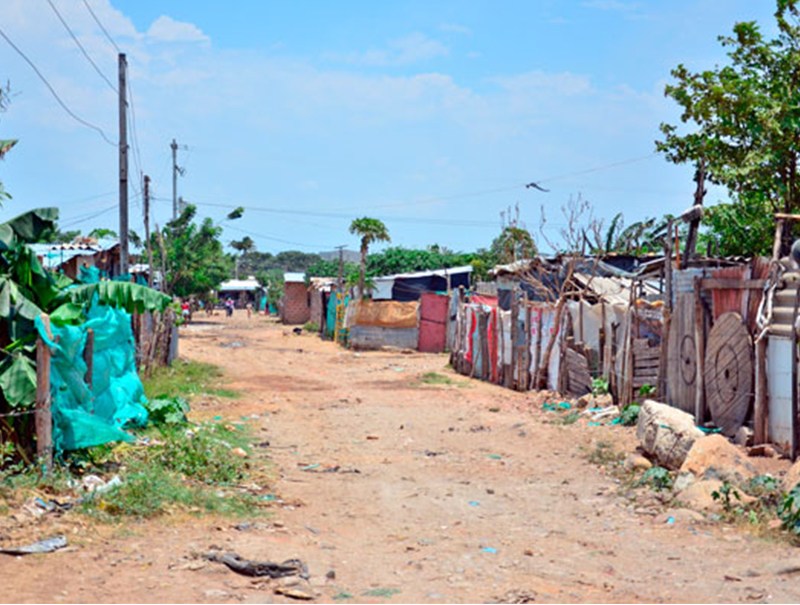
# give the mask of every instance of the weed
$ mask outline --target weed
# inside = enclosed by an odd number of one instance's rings
[[[652,385],[648,384],[643,384],[639,389],[639,397],[644,398],[648,397],[655,393],[656,387]]]
[[[601,466],[616,466],[620,464],[624,458],[625,454],[616,450],[613,444],[607,441],[601,441],[596,442],[595,448],[588,456],[588,460],[592,463]]]
[[[319,332],[319,325],[315,322],[311,321],[304,323],[303,329],[308,332],[315,333]]]
[[[572,412],[563,416],[558,419],[557,423],[563,425],[569,425],[573,424],[580,418],[580,414],[577,412]]]
[[[165,444],[148,448],[148,461],[162,466],[166,469],[188,476],[197,481],[209,484],[231,484],[240,480],[245,473],[245,464],[241,458],[231,455],[231,448],[240,447],[247,444],[246,436],[221,424],[207,423],[198,425],[191,430],[175,427],[163,427],[162,432]]]
[[[592,383],[591,387],[593,396],[605,395],[609,393],[609,381],[601,377],[592,379]]]
[[[436,372],[427,372],[421,376],[419,382],[423,384],[434,385],[451,385],[455,382],[448,376],[440,374]]]
[[[345,591],[342,591],[333,596],[334,601],[335,600],[345,600],[355,598],[352,594]]]
[[[741,496],[737,489],[734,488],[728,481],[724,481],[719,489],[712,491],[711,496],[714,501],[721,502],[724,512],[729,514],[734,512],[734,507],[731,499],[734,498],[741,503]]]
[[[665,467],[655,466],[646,471],[638,481],[638,485],[647,485],[658,491],[662,491],[671,489],[673,482],[673,477]]]
[[[620,413],[619,419],[619,423],[625,426],[632,426],[637,424],[640,410],[640,405],[636,403],[632,403],[625,406]]]
[[[362,592],[363,596],[384,597],[388,598],[400,593],[401,591],[395,588],[376,588],[367,591],[363,593]]]
[[[151,375],[143,380],[145,392],[149,398],[167,399],[175,397],[184,397],[190,399],[194,396],[206,394],[220,397],[233,398],[238,397],[238,392],[220,386],[224,381],[222,370],[214,365],[192,361],[176,360],[171,366],[155,368]]]
[[[785,495],[779,505],[777,513],[782,525],[783,529],[790,531],[796,535],[800,535],[800,484],[798,484]]]
[[[146,407],[148,411],[148,420],[154,424],[183,424],[187,422],[187,414],[190,408],[188,402],[182,397],[176,397],[162,398],[164,397],[148,400]]]

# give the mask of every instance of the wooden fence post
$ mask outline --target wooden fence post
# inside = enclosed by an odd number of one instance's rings
[[[92,328],[87,328],[87,337],[83,355],[87,368],[85,376],[85,381],[91,390],[92,387],[93,379],[93,361],[94,339],[94,332]]]
[[[706,409],[704,387],[704,379],[705,331],[704,327],[705,321],[705,313],[701,295],[700,277],[694,277],[694,284],[695,308],[695,328],[694,332],[695,338],[696,366],[695,391],[695,423],[699,426],[704,423],[706,415]]]
[[[52,468],[53,458],[52,435],[52,421],[50,383],[50,367],[51,353],[49,347],[40,336],[36,342],[37,378],[35,408],[35,425],[37,441],[37,456],[40,463],[44,465],[45,472],[49,473]],[[50,320],[48,315],[42,314],[41,319],[48,337],[52,339],[50,328]]]

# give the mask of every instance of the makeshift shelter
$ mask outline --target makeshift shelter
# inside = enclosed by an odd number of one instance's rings
[[[462,286],[466,288],[470,287],[470,277],[473,270],[472,265],[397,274],[372,278],[373,285],[372,300],[391,300],[403,302],[418,301],[423,292],[449,292]]]
[[[257,308],[257,304],[259,300],[259,295],[263,288],[254,276],[248,276],[246,280],[234,279],[223,282],[217,290],[220,300],[232,298],[238,308],[243,308],[249,303],[253,305],[253,308]]]
[[[311,315],[310,302],[310,297],[304,273],[284,273],[284,294],[281,300],[280,307],[280,315],[282,323],[292,325],[302,325],[309,321]]]

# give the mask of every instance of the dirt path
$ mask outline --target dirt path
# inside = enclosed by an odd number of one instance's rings
[[[670,525],[650,507],[634,504],[619,494],[618,483],[585,459],[599,439],[631,445],[630,429],[553,424],[533,395],[516,393],[449,373],[446,356],[376,352],[356,354],[308,335],[298,336],[261,318],[193,324],[182,333],[181,355],[223,366],[232,386],[246,393],[240,400],[196,403],[196,416],[250,417],[274,462],[274,491],[281,498],[271,519],[242,525],[226,520],[173,518],[121,527],[93,526],[67,515],[50,528],[67,531],[75,548],[45,556],[0,559],[4,602],[287,602],[272,590],[278,583],[255,582],[192,556],[216,546],[254,559],[279,561],[296,556],[308,564],[311,583],[295,586],[326,602],[477,602],[493,601],[582,602],[799,602],[800,555],[793,548],[752,537],[733,528],[678,520]],[[455,384],[432,386],[419,383],[421,374],[433,371],[449,376]]]

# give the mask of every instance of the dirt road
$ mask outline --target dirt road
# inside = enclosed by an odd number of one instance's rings
[[[632,449],[633,431],[618,427],[555,424],[536,395],[517,393],[455,375],[446,369],[447,356],[377,352],[354,353],[308,335],[299,336],[262,318],[236,317],[191,325],[182,332],[181,355],[222,366],[233,387],[246,393],[241,399],[195,403],[195,416],[249,417],[274,463],[274,492],[279,497],[273,517],[243,524],[228,520],[175,517],[121,527],[93,526],[64,517],[59,522],[77,547],[49,555],[0,559],[4,602],[286,602],[292,599],[273,593],[279,582],[256,582],[193,556],[216,546],[252,559],[279,561],[296,557],[308,564],[311,580],[293,587],[326,602],[641,602],[799,602],[800,553],[784,544],[770,542],[718,524],[692,524],[679,515],[669,524],[654,506],[626,500],[616,481],[586,459],[601,439]],[[429,371],[450,377],[451,384],[427,385],[419,379]]]

